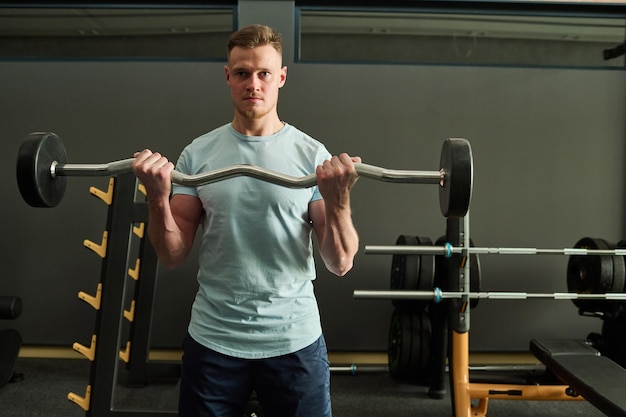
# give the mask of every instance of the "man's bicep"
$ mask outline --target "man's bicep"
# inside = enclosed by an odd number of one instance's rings
[[[170,205],[174,218],[184,237],[186,243],[190,244],[194,240],[196,232],[201,221],[203,208],[200,199],[196,196],[184,194],[174,194],[170,201]]]

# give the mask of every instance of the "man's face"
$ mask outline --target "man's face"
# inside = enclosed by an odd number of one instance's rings
[[[264,45],[252,49],[239,47],[233,48],[230,53],[228,66],[225,67],[227,85],[231,88],[231,95],[236,112],[249,119],[259,119],[275,111],[278,100],[278,91],[284,85],[286,78],[286,67],[282,67],[282,56],[270,45]]]

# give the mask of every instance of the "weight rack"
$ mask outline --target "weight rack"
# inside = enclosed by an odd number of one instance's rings
[[[118,367],[120,360],[126,361],[129,372],[129,386],[144,386],[150,363],[148,359],[151,317],[156,284],[157,258],[154,249],[147,238],[142,237],[148,217],[147,202],[135,202],[137,179],[133,173],[124,173],[111,178],[106,192],[91,188],[91,193],[102,199],[109,206],[106,227],[101,244],[85,241],[85,246],[92,250],[102,258],[101,276],[96,295],[91,296],[81,292],[78,296],[97,310],[94,333],[89,347],[76,343],[73,348],[91,360],[89,383],[83,396],[70,392],[67,398],[85,410],[87,417],[104,417],[108,416],[125,417],[153,417],[157,415],[178,415],[172,411],[121,409],[115,408],[115,390],[118,379]],[[129,310],[123,308],[126,297],[126,283],[128,274],[136,281],[134,299]],[[134,268],[128,268],[132,246],[133,234],[141,238],[138,261],[133,262]],[[123,344],[121,337],[124,320],[130,321],[130,340]],[[126,345],[126,349],[120,350],[121,345]]]
[[[429,395],[433,398],[443,398],[445,391],[446,368],[448,356],[449,332],[453,331],[467,338],[470,327],[470,307],[469,299],[451,299],[441,303],[433,303],[429,306],[432,319],[432,323],[431,368]],[[443,289],[450,291],[462,291],[470,286],[469,271],[469,261],[464,266],[462,260],[464,254],[452,254],[448,262],[447,275],[442,285]],[[446,218],[446,241],[456,246],[470,247],[469,230],[469,214],[461,218]]]
[[[459,293],[459,297],[447,298],[430,306],[440,306],[439,323],[432,325],[432,340],[442,346],[433,347],[430,372],[431,382],[429,394],[434,398],[441,398],[445,388],[443,381],[447,355],[449,367],[448,371],[452,403],[452,416],[487,416],[489,399],[504,400],[519,400],[582,401],[586,399],[601,410],[605,410],[609,407],[618,407],[623,396],[596,392],[587,393],[588,397],[582,397],[576,389],[570,389],[570,384],[575,387],[584,384],[588,387],[589,380],[578,376],[569,378],[570,382],[554,375],[548,369],[542,374],[528,374],[526,379],[513,378],[507,383],[504,378],[489,379],[482,378],[478,381],[470,381],[469,351],[470,305],[470,275],[469,249],[453,253],[448,259],[447,275],[441,285],[441,290]],[[446,238],[450,244],[464,248],[470,248],[469,229],[469,213],[463,219],[447,217]],[[538,343],[534,340],[531,344],[531,352],[533,344]],[[623,368],[619,368],[621,377]],[[610,387],[620,386],[614,383]]]

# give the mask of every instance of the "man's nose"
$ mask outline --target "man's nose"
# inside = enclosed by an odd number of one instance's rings
[[[247,90],[250,91],[255,91],[259,90],[260,85],[260,81],[257,76],[253,76],[249,78],[249,81],[247,86]]]

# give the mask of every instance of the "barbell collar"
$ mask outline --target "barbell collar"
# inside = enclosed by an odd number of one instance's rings
[[[415,291],[393,290],[353,290],[353,297],[359,299],[386,299],[421,300],[431,300],[437,303],[445,299],[460,299],[464,298],[477,299],[512,300],[541,299],[567,300],[584,299],[606,300],[613,301],[626,301],[626,293],[596,293],[592,294],[578,293],[539,293],[517,292],[463,292],[443,291],[436,287],[433,291]]]
[[[452,254],[488,254],[511,255],[557,255],[578,256],[593,255],[626,256],[626,249],[599,249],[571,248],[555,249],[500,247],[455,247],[447,243],[442,246],[431,246],[369,245],[365,246],[364,253],[369,254],[402,255],[442,255],[449,258]]]

